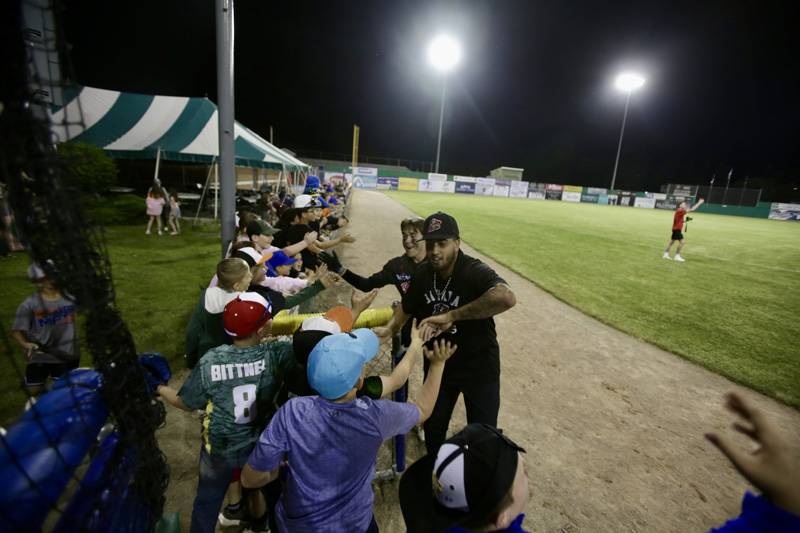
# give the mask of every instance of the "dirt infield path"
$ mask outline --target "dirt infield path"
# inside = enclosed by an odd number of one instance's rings
[[[747,485],[702,436],[708,430],[726,431],[732,419],[720,407],[723,392],[740,389],[780,422],[800,444],[800,413],[734,384],[676,356],[610,328],[552,297],[529,281],[462,244],[462,250],[489,263],[511,285],[519,301],[516,307],[497,318],[502,364],[500,426],[527,450],[526,463],[531,486],[525,528],[538,532],[702,532],[738,514],[741,496]],[[378,192],[356,191],[351,210],[351,232],[359,242],[342,250],[342,262],[364,276],[380,269],[386,261],[402,252],[398,223],[411,212]],[[197,480],[199,425],[195,415],[168,408],[167,426],[159,432],[159,440],[173,472],[167,494],[166,512],[180,512],[183,530],[187,532]],[[381,531],[391,533],[405,532],[397,498],[397,480],[376,484],[375,512]],[[375,307],[386,305],[399,298],[394,287],[385,287],[378,296]],[[459,401],[451,426],[451,432],[465,425],[463,404]],[[419,442],[413,434],[409,440],[409,464],[421,455]],[[411,379],[411,397],[421,381],[419,366]],[[346,291],[341,290],[330,296],[344,302]],[[177,386],[186,376],[182,375],[172,384]]]
[[[497,318],[502,364],[500,425],[527,450],[526,463],[531,486],[525,525],[536,532],[582,531],[622,532],[637,531],[659,532],[704,531],[739,513],[741,496],[747,485],[702,436],[708,430],[726,431],[731,421],[720,405],[724,391],[741,390],[781,423],[800,444],[800,413],[662,350],[609,327],[568,306],[526,280],[462,243],[462,250],[489,263],[511,285],[519,301],[516,307]],[[352,232],[359,242],[345,251],[343,263],[364,275],[378,270],[386,260],[402,252],[398,223],[411,212],[379,192],[356,191],[351,210]],[[403,532],[394,483],[382,486],[376,495],[376,515],[382,532]],[[460,401],[450,431],[465,425],[463,405]],[[387,287],[381,290],[378,305],[397,298],[395,288]],[[418,453],[418,446],[411,446],[411,453]]]

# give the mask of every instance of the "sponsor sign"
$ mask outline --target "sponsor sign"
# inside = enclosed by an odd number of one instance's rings
[[[445,174],[433,173],[428,173],[428,181],[447,181],[447,175]]]
[[[785,220],[800,221],[800,204],[782,203],[772,203],[768,218],[776,220]]]
[[[361,189],[377,189],[377,177],[375,176],[354,175],[352,182],[354,187]]]
[[[454,180],[458,182],[463,182],[476,183],[478,178],[466,176],[462,176],[454,175]]]
[[[572,191],[564,190],[562,194],[561,200],[568,202],[580,202],[581,198],[581,192]]]
[[[475,194],[476,184],[475,182],[471,182],[458,180],[454,182],[455,186],[455,193],[464,194]]]
[[[477,178],[475,192],[476,195],[492,196],[494,192],[495,178]]]
[[[543,193],[546,189],[546,184],[542,183],[533,183],[533,182],[529,184],[529,192],[541,192]]]
[[[353,175],[366,176],[373,176],[377,177],[378,173],[378,169],[371,167],[350,167]]]
[[[509,196],[513,198],[526,198],[529,188],[529,183],[522,181],[515,181],[517,180],[511,182]]]
[[[599,196],[595,194],[591,194],[583,193],[581,195],[581,200],[580,198],[581,203],[598,203],[599,197]]]
[[[452,193],[455,189],[455,182],[450,182],[434,180],[435,181],[427,180],[419,180],[418,191],[422,192],[441,193]]]
[[[398,177],[379,177],[377,180],[377,189],[384,190],[398,190]]]
[[[529,191],[528,196],[529,199],[540,200],[544,200],[545,198],[545,191],[534,190],[533,191]]]
[[[410,177],[398,177],[398,190],[405,191],[418,191],[418,183],[420,180]]]
[[[640,197],[635,198],[634,207],[643,208],[651,208],[649,209],[655,208],[656,198]]]
[[[547,191],[559,191],[559,192],[563,190],[563,185],[557,184],[546,184],[545,186]]]
[[[698,189],[698,185],[688,185],[674,184],[669,187],[669,193],[673,196],[677,196],[692,197],[696,196]]]
[[[584,190],[584,192],[590,195],[595,195],[599,196],[603,195],[607,195],[608,191],[604,188],[586,187]]]
[[[550,189],[548,184],[548,188],[545,193],[545,199],[550,200],[561,200],[562,195],[562,191],[559,187],[559,189]]]
[[[563,187],[563,191],[566,192],[573,192],[582,193],[584,187],[580,186],[564,185]]]
[[[510,185],[511,181],[503,179],[495,179],[495,183],[493,193],[494,196],[504,197],[508,197],[510,190]]]

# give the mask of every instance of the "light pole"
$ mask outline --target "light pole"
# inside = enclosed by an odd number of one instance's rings
[[[641,76],[634,73],[627,72],[618,75],[615,81],[615,88],[626,93],[626,100],[619,140],[611,183],[610,190],[614,189],[623,139],[631,93],[644,85],[645,79]]]
[[[447,74],[457,66],[461,58],[461,48],[458,42],[449,36],[444,35],[440,35],[431,42],[428,47],[427,54],[429,63],[439,72],[442,74],[442,91],[436,157],[435,168],[435,173],[439,173],[439,168],[441,144],[445,103],[446,97],[446,86]]]

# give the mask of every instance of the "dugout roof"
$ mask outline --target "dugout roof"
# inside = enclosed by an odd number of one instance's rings
[[[152,95],[122,92],[90,87],[77,87],[64,92],[64,105],[51,107],[52,130],[58,142],[73,141],[95,145],[107,151],[112,158],[155,159],[160,148],[160,157],[168,160],[209,163],[218,155],[218,107],[207,98]],[[236,165],[241,166],[306,171],[310,166],[276,147],[237,121],[234,134]]]

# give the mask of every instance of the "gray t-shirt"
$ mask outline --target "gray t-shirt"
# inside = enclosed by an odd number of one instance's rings
[[[41,349],[34,351],[29,363],[58,363],[73,362],[80,358],[76,325],[76,310],[74,301],[62,295],[58,300],[49,301],[44,299],[39,293],[35,293],[22,302],[17,310],[12,330],[22,332],[28,341],[38,344]]]

